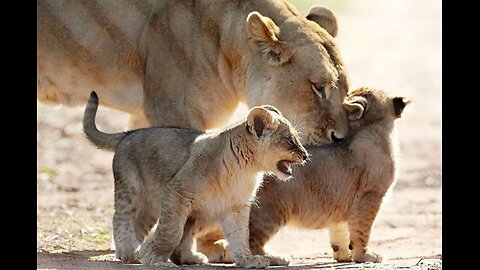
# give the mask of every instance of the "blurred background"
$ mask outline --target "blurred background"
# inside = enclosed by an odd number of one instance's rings
[[[384,90],[393,95],[405,96],[413,100],[397,124],[401,150],[399,176],[396,185],[378,217],[371,236],[371,247],[391,258],[404,259],[420,257],[429,258],[441,258],[441,224],[442,142],[442,87],[441,83],[442,61],[441,0],[328,0],[290,0],[305,15],[313,4],[325,5],[333,10],[337,17],[339,28],[337,41],[349,72],[352,89],[362,86],[369,86]],[[86,250],[98,250],[111,248],[112,235],[111,218],[113,214],[113,178],[111,170],[112,153],[96,149],[83,135],[81,124],[84,109],[49,105],[37,102],[37,247],[39,251]],[[276,251],[290,254],[298,258],[327,258],[331,252],[327,232],[285,228],[268,245]],[[117,132],[126,129],[128,115],[119,111],[100,107],[97,119],[99,126],[107,132]],[[240,106],[232,121],[236,121],[246,113],[246,106]]]

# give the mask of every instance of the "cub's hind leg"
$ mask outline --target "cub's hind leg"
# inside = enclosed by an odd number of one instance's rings
[[[139,263],[138,248],[140,244],[136,237],[135,230],[133,226],[137,208],[136,201],[136,190],[132,181],[137,177],[131,171],[127,175],[121,171],[117,170],[117,167],[114,162],[114,176],[115,180],[114,187],[115,191],[114,198],[114,206],[115,210],[113,218],[113,230],[116,254],[116,257],[120,259],[123,263]]]
[[[145,199],[141,201],[141,205],[138,207],[134,226],[136,237],[139,243],[143,243],[146,238],[157,221],[159,217],[158,216],[159,210],[152,205],[148,200]]]
[[[355,262],[382,262],[383,259],[381,255],[371,251],[367,247],[373,223],[380,208],[383,196],[373,192],[371,192],[366,194],[358,200],[353,208],[351,215],[349,219],[350,245],[349,247],[352,251],[352,257]]]
[[[330,237],[330,241],[333,252],[333,258],[339,262],[347,262],[352,261],[352,259],[349,248],[350,239],[349,238],[348,226],[346,222],[342,222],[340,223],[336,223],[328,227]]]

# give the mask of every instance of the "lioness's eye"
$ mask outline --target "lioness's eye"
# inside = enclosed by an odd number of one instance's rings
[[[325,87],[323,85],[319,84],[312,83],[312,89],[321,99],[325,99],[326,98]]]

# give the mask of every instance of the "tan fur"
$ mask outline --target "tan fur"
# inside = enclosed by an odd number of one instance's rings
[[[309,15],[313,20],[307,19],[285,0],[210,0],[182,1],[160,0],[114,1],[38,0],[37,5],[37,98],[44,101],[74,105],[85,103],[91,90],[95,90],[102,99],[102,104],[130,113],[133,117],[130,126],[177,126],[204,130],[222,127],[231,116],[240,101],[251,107],[266,104],[273,104],[301,128],[302,141],[317,144],[328,144],[332,142],[332,134],[337,138],[343,138],[348,132],[348,124],[341,103],[348,90],[347,73],[334,39],[325,29],[336,28],[335,16],[324,8],[314,7]],[[322,101],[311,89],[312,83],[324,87],[328,97]]]
[[[311,155],[311,161],[293,174],[294,178],[287,182],[279,181],[274,177],[266,175],[262,187],[257,194],[258,203],[251,208],[249,224],[250,234],[250,246],[253,254],[267,255],[271,265],[286,265],[290,261],[286,258],[270,256],[264,251],[264,246],[271,237],[275,235],[280,228],[288,224],[310,229],[319,229],[328,228],[334,257],[338,261],[373,262],[379,262],[383,259],[379,254],[368,250],[367,246],[372,226],[381,205],[384,196],[394,182],[396,175],[394,121],[401,116],[403,109],[410,101],[400,97],[390,98],[382,91],[366,88],[361,88],[349,94],[344,104],[350,119],[350,135],[340,145],[328,146],[311,146],[307,148]],[[199,247],[209,250],[202,243]],[[201,243],[205,241],[202,238],[197,240]],[[348,248],[352,245],[352,251]]]
[[[135,262],[139,259],[145,265],[164,265],[181,240],[184,230],[188,231],[197,219],[205,223],[219,222],[229,241],[233,260],[237,266],[249,268],[265,268],[270,262],[262,256],[253,256],[248,247],[248,216],[251,202],[262,181],[262,174],[272,173],[283,179],[287,179],[290,173],[282,171],[279,165],[287,161],[297,164],[303,163],[309,155],[301,144],[297,133],[288,120],[273,106],[267,105],[252,108],[244,122],[220,132],[208,133],[183,128],[161,127],[141,129],[115,134],[108,134],[98,131],[94,123],[98,102],[97,95],[93,92],[85,111],[84,122],[84,130],[90,140],[99,147],[115,151],[113,162],[113,170],[115,181],[115,210],[113,225],[117,257],[124,262]],[[207,259],[203,254],[195,252],[185,253],[182,263],[206,263]],[[149,237],[148,234],[156,222],[155,230]],[[182,242],[182,246],[189,245],[187,239]]]

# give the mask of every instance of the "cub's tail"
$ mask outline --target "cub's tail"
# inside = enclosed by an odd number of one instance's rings
[[[95,123],[95,118],[99,103],[97,94],[93,91],[92,91],[87,105],[85,111],[83,121],[83,129],[89,140],[98,147],[102,149],[114,151],[119,142],[126,136],[126,132],[111,134],[104,133],[98,130]]]

